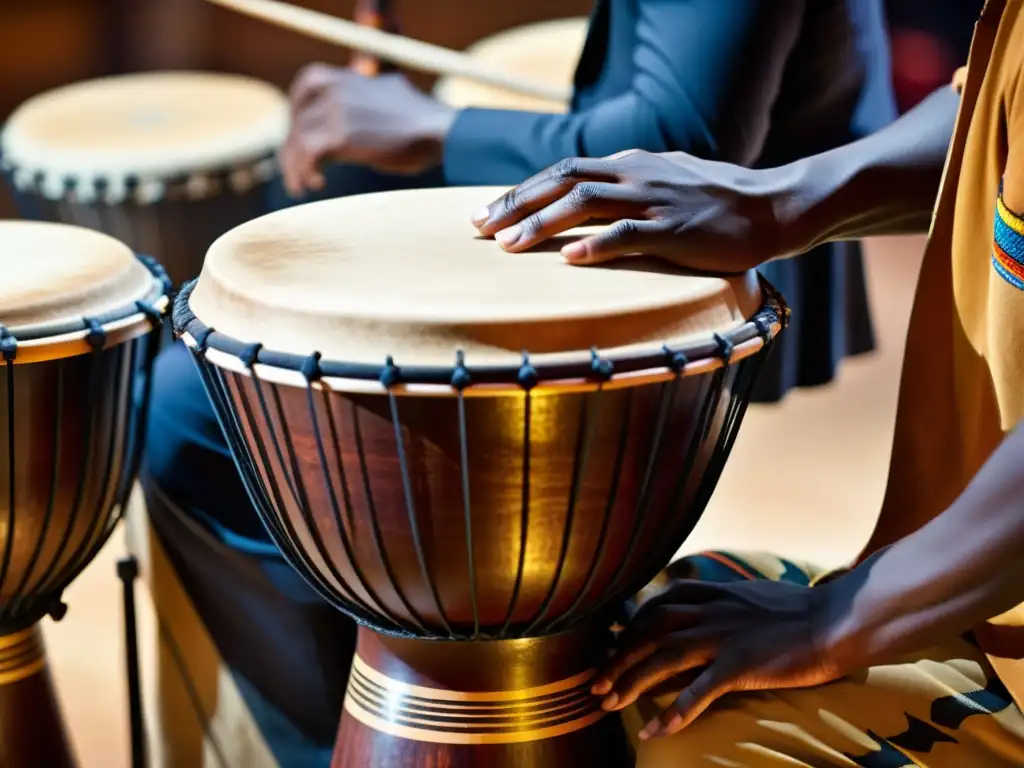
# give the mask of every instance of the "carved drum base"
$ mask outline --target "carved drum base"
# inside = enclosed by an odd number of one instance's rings
[[[440,766],[455,768],[550,768],[580,765],[616,768],[633,765],[634,757],[619,716],[602,712],[589,689],[604,646],[593,633],[579,632],[540,638],[464,642],[399,639],[361,628],[331,768],[384,765],[394,768]]]
[[[63,724],[47,666],[41,633],[37,625],[25,630],[0,636],[0,764],[6,768],[74,768],[75,764]]]

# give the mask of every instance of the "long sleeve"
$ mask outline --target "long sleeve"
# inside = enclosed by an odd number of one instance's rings
[[[628,89],[583,111],[559,115],[488,109],[465,109],[459,113],[445,146],[444,171],[448,183],[455,185],[514,184],[567,156],[603,156],[634,147],[654,151],[685,151],[704,157],[742,163],[756,159],[767,132],[771,109],[782,80],[786,60],[799,35],[806,0],[633,0],[635,28],[632,61],[605,60],[604,67],[630,67],[632,75]],[[613,15],[614,23],[625,23]]]

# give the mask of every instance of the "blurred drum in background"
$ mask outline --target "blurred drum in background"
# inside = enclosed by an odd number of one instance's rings
[[[0,287],[0,591],[0,764],[6,768],[64,768],[74,764],[48,673],[38,623],[47,615],[59,620],[63,615],[62,593],[102,548],[119,520],[138,467],[148,401],[150,367],[159,344],[159,329],[169,304],[168,278],[154,262],[135,257],[127,246],[106,235],[78,227],[39,222],[5,221],[0,222],[0,251],[4,256],[4,280]]]
[[[267,182],[276,174],[275,154],[288,132],[288,100],[277,88],[261,81],[241,76],[194,72],[157,72],[111,77],[77,83],[37,95],[18,108],[9,119],[0,142],[3,168],[11,181],[21,213],[25,217],[76,224],[109,233],[140,253],[151,255],[164,265],[174,285],[198,275],[206,249],[218,235],[263,212]]]
[[[485,63],[539,82],[570,88],[586,39],[589,21],[586,17],[574,17],[524,25],[486,37],[469,47],[466,52]],[[443,77],[435,85],[434,94],[439,100],[458,108],[477,107],[560,113],[568,112],[569,104],[515,93],[479,82],[457,77]]]

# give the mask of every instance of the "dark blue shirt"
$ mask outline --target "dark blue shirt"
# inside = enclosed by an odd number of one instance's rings
[[[785,163],[836,146],[878,130],[896,117],[882,0],[599,0],[592,13],[590,29],[575,76],[575,93],[570,114],[558,115],[491,109],[465,109],[458,115],[445,147],[444,177],[450,185],[515,184],[564,158],[575,156],[599,157],[635,147],[654,152],[679,151],[744,165]]]

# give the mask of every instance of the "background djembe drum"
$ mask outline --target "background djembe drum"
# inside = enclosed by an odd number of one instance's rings
[[[466,53],[494,67],[521,74],[534,81],[570,89],[586,38],[589,21],[585,16],[532,23],[500,32],[482,39],[467,48]],[[563,113],[568,111],[569,103],[550,100],[498,88],[476,81],[448,75],[437,80],[433,93],[441,101],[458,108],[477,107]]]
[[[783,304],[753,272],[726,279],[686,277],[665,264],[634,260],[617,268],[569,268],[555,251],[504,254],[494,242],[474,236],[466,216],[501,191],[485,187],[373,194],[307,205],[263,217],[230,232],[213,244],[198,282],[185,286],[175,305],[175,327],[193,351],[241,472],[268,529],[291,563],[328,599],[362,624],[334,757],[335,766],[504,766],[627,765],[630,751],[617,716],[604,717],[587,688],[618,605],[666,564],[696,523],[721,472],[742,418],[756,371],[783,319]]]
[[[3,133],[0,154],[22,216],[80,225],[106,232],[164,265],[175,286],[199,273],[206,249],[220,234],[264,211],[267,182],[276,175],[275,154],[288,132],[288,111],[286,97],[270,84],[242,76],[192,72],[156,72],[104,78],[70,85],[38,95],[24,103],[11,116]]]
[[[159,327],[170,302],[167,278],[154,262],[138,260],[126,246],[103,234],[59,224],[0,221],[0,251],[5,257],[5,278],[0,287],[0,447],[0,725],[0,764],[7,768],[62,768],[74,765],[46,668],[38,622],[48,614],[58,620],[63,614],[62,593],[102,547],[117,522],[135,474],[144,426],[149,367],[159,343]]]

